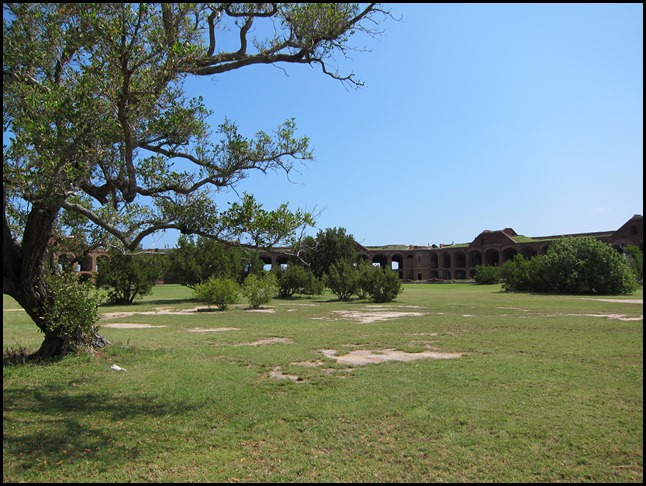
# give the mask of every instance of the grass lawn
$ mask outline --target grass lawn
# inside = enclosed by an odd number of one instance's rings
[[[223,311],[190,311],[203,306],[191,299],[191,289],[170,285],[156,287],[153,294],[133,307],[101,306],[102,332],[113,344],[95,355],[70,356],[56,363],[3,366],[3,482],[643,482],[643,289],[632,295],[600,299],[577,296],[548,296],[502,293],[499,285],[443,284],[406,284],[397,301],[379,306],[363,300],[339,302],[330,293],[316,298],[277,299],[255,312],[240,304]],[[43,336],[11,298],[3,297],[3,349],[38,348]],[[387,360],[366,365],[337,359],[354,357],[360,351],[372,351],[373,362],[396,350],[409,359],[433,352],[446,359]],[[126,371],[111,370],[112,363]]]

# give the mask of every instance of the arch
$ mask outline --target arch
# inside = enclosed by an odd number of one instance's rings
[[[522,255],[526,258],[532,258],[537,255],[538,251],[534,248],[532,247],[526,247],[522,249]]]
[[[439,260],[438,255],[437,253],[431,253],[430,258],[431,256],[431,262],[430,267],[433,268],[438,268],[439,264]]]
[[[442,278],[445,280],[450,280],[451,278],[451,271],[449,270],[443,270]]]
[[[458,268],[465,268],[466,266],[466,257],[465,253],[460,251],[455,253],[455,266]],[[458,278],[460,277],[455,277]]]
[[[281,255],[276,258],[276,265],[281,268],[284,269],[288,267],[289,259],[290,258],[286,255]]]
[[[438,271],[437,270],[433,270],[430,272],[432,280],[433,279],[438,279],[439,277]]]
[[[387,268],[388,264],[388,258],[386,255],[382,254],[377,254],[372,257],[372,261],[373,265],[375,264],[379,264],[379,266],[383,269]]]
[[[403,256],[400,254],[396,254],[391,256],[391,269],[400,271],[400,275],[403,275],[402,271],[404,266],[403,263]]]
[[[442,256],[443,267],[446,268],[450,268],[451,266],[451,254],[449,253],[444,253]]]
[[[455,271],[455,279],[463,280],[466,279],[466,271],[462,269],[459,269]]]
[[[549,244],[544,246],[540,249],[540,254],[544,255],[546,254],[548,249],[550,245]]]
[[[475,267],[479,265],[482,265],[482,255],[480,251],[476,250],[469,252],[470,265],[471,267]]]
[[[507,261],[512,260],[518,253],[516,249],[514,248],[507,248],[503,250],[502,255],[502,261],[503,263]]]
[[[259,257],[262,262],[264,263],[263,268],[263,269],[267,271],[271,271],[273,267],[273,259],[271,256],[265,255],[260,255]]]
[[[499,262],[499,254],[498,250],[494,249],[490,249],[486,251],[485,256],[485,265],[494,266],[498,266]]]

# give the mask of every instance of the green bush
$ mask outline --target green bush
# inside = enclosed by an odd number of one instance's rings
[[[629,266],[633,271],[636,276],[636,281],[643,281],[643,251],[637,246],[633,245],[629,245],[623,248],[623,253],[626,259]]]
[[[323,290],[323,283],[314,275],[312,271],[300,265],[290,265],[286,268],[279,268],[273,271],[276,276],[279,288],[278,293],[280,297],[290,297],[297,293],[311,295],[320,295]]]
[[[199,301],[209,304],[216,305],[219,309],[224,310],[231,304],[237,303],[240,291],[240,285],[234,279],[227,277],[212,277],[204,282],[195,286],[194,292],[195,298]]]
[[[403,290],[402,284],[397,272],[372,265],[362,265],[359,270],[358,283],[358,290],[357,292],[360,297],[363,295],[368,297],[373,301],[377,303],[382,303],[389,302],[395,299]]]
[[[242,292],[249,302],[250,308],[257,308],[264,304],[268,303],[277,295],[279,287],[276,277],[273,273],[267,273],[264,275],[260,276],[253,274],[248,276],[242,284]]]
[[[564,294],[591,294],[614,295],[633,293],[637,287],[636,277],[623,255],[608,245],[591,236],[568,237],[557,240],[550,246],[540,266],[541,276],[548,285],[547,291]]]
[[[505,291],[512,292],[520,292],[524,291],[543,292],[547,290],[548,286],[542,275],[541,264],[544,256],[537,256],[528,259],[521,255],[516,255],[513,259],[506,262],[500,268],[500,275],[502,282],[502,287]]]
[[[168,261],[164,256],[142,253],[125,253],[117,250],[110,251],[108,257],[102,257],[99,262],[96,282],[98,287],[108,289],[108,301],[113,304],[132,304],[136,299],[140,299],[147,295],[151,294],[155,280],[162,276],[167,266]]]
[[[98,308],[101,298],[91,281],[81,282],[78,276],[70,272],[59,273],[52,273],[46,279],[46,284],[49,290],[49,296],[44,317],[50,324],[51,330],[55,329],[57,335],[71,341],[77,341],[79,336],[90,334],[99,317]]]
[[[501,268],[497,266],[481,265],[477,265],[475,270],[474,281],[478,284],[495,284],[500,282],[501,276]]]
[[[350,300],[351,296],[358,292],[359,271],[352,262],[345,260],[341,260],[331,265],[328,270],[323,279],[326,287],[341,300]]]

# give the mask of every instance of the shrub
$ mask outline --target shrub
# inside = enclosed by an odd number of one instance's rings
[[[240,286],[234,279],[226,277],[211,277],[206,281],[195,286],[194,293],[196,299],[209,304],[216,305],[219,309],[224,310],[230,305],[237,302],[240,291]]]
[[[637,246],[633,245],[629,245],[623,248],[623,252],[629,266],[633,271],[636,276],[636,281],[643,281],[643,251]]]
[[[359,271],[351,261],[342,260],[331,265],[324,277],[324,284],[341,300],[348,300],[358,291]]]
[[[140,299],[151,293],[156,279],[162,276],[167,264],[165,257],[158,255],[139,253],[134,254],[117,251],[110,251],[109,257],[101,258],[97,274],[97,286],[108,290],[108,301],[113,304],[132,304],[135,299]]]
[[[273,273],[267,273],[266,275],[260,276],[253,274],[248,276],[242,284],[242,292],[249,302],[250,308],[257,308],[264,304],[269,303],[278,292],[278,283],[276,277]]]
[[[393,301],[403,290],[403,288],[397,272],[391,270],[383,269],[378,266],[367,265],[360,269],[358,283],[359,290],[358,292],[360,296],[364,294],[370,297],[375,303],[383,303]]]
[[[521,255],[516,255],[513,260],[506,261],[500,269],[500,275],[502,282],[502,287],[505,291],[512,292],[530,291],[539,292],[545,291],[548,287],[542,276],[541,267],[543,256],[537,256],[528,259]]]
[[[51,325],[51,330],[55,329],[58,336],[66,338],[70,341],[76,341],[79,336],[90,334],[94,326],[99,319],[98,308],[101,298],[91,281],[81,282],[78,276],[70,272],[64,272],[60,274],[52,273],[46,279],[46,283],[50,292],[44,317]]]
[[[591,236],[568,237],[557,240],[549,247],[541,266],[541,276],[548,284],[548,290],[558,293],[569,294],[596,294],[615,295],[631,293],[635,291],[637,287],[636,277],[623,256],[609,245]]]
[[[501,271],[500,267],[496,266],[482,265],[477,265],[475,270],[474,281],[478,284],[495,284],[500,282],[501,276]]]
[[[290,297],[297,293],[312,295],[319,295],[323,290],[322,282],[314,275],[312,271],[300,265],[291,265],[284,269],[280,268],[274,271],[278,284],[278,294],[282,297]]]

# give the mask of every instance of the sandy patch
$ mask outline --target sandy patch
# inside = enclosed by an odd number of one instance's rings
[[[251,312],[270,313],[275,313],[275,309],[271,308],[263,308],[259,309],[248,309],[247,312]]]
[[[203,312],[206,310],[203,308],[196,308],[194,309],[186,309],[178,311],[172,311],[165,309],[158,309],[154,311],[128,312],[114,312],[101,314],[101,319],[106,319],[126,317],[130,317],[134,315],[189,315],[194,314],[198,312]]]
[[[332,311],[342,318],[351,320],[362,323],[368,323],[384,321],[405,317],[422,316],[426,314],[417,312],[390,312],[378,311],[374,312],[356,311]]]
[[[270,344],[283,343],[288,344],[293,342],[293,340],[289,338],[271,338],[267,339],[260,340],[253,342],[236,344],[235,346],[254,346]]]
[[[160,325],[141,324],[131,323],[109,323],[107,324],[102,324],[101,327],[130,329],[141,328],[159,328],[166,327],[168,326]]]
[[[187,331],[189,332],[201,333],[210,332],[220,332],[227,331],[240,330],[240,328],[226,327],[223,327],[219,328],[210,328],[206,329],[200,328],[194,328]]]
[[[643,304],[643,299],[614,299],[594,298],[586,299],[587,300],[592,300],[604,302],[629,303],[634,304]]]
[[[357,365],[374,364],[392,360],[399,361],[411,361],[421,359],[453,359],[461,357],[462,353],[441,353],[428,351],[417,353],[409,353],[392,349],[386,349],[377,351],[365,350],[356,350],[342,356],[336,356],[337,350],[320,350],[327,357],[333,359],[342,364]]]
[[[280,367],[274,367],[269,373],[269,377],[275,379],[283,380],[284,379],[290,380],[294,382],[305,383],[306,381],[295,375],[284,374]]]
[[[555,314],[551,315],[547,315],[543,317],[568,316],[575,316],[593,317],[606,318],[611,320],[630,321],[638,321],[643,320],[643,316],[631,316],[619,314]]]
[[[24,309],[20,308],[21,309],[3,309],[3,312],[15,312],[19,311],[24,312]]]

